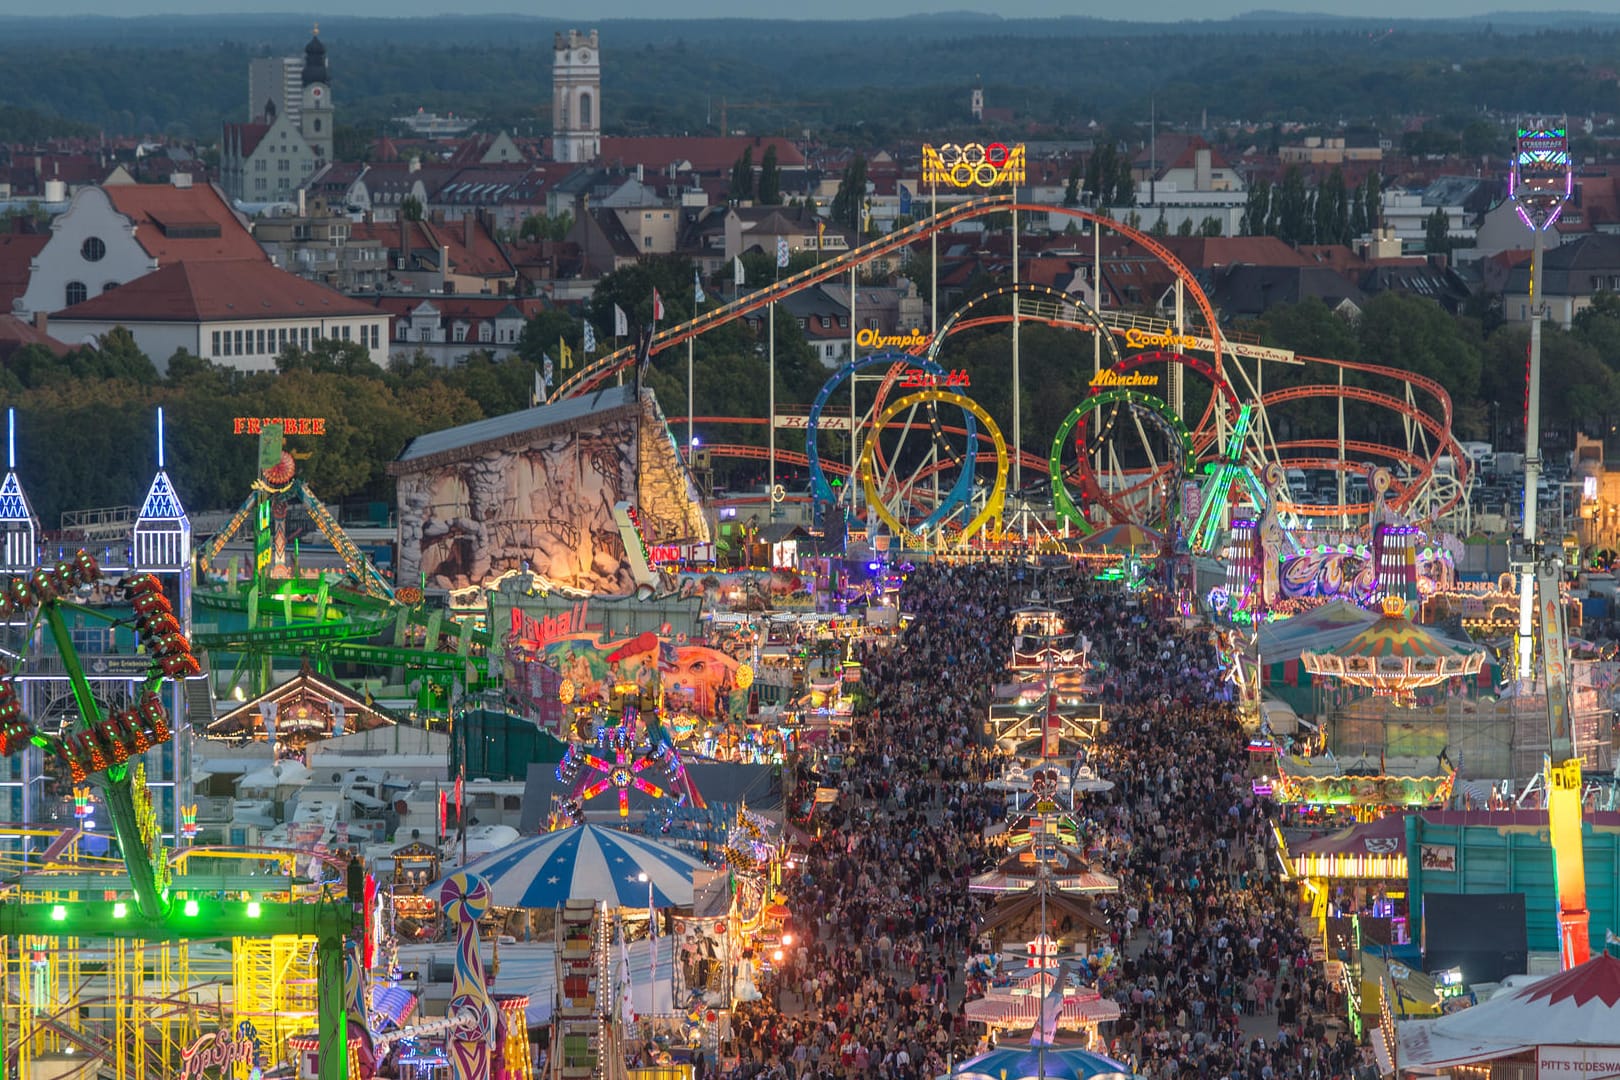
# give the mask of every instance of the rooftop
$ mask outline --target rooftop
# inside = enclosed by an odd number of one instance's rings
[[[226,262],[175,262],[53,315],[51,319],[130,323],[149,322],[198,322],[246,319],[336,317],[376,314],[372,307],[259,260],[237,260]]]

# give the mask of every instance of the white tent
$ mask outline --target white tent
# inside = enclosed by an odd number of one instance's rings
[[[1435,1073],[1450,1067],[1538,1050],[1544,1057],[1549,1051],[1585,1063],[1570,1068],[1590,1080],[1620,1074],[1620,1067],[1594,1070],[1591,1065],[1620,1060],[1620,958],[1604,953],[1577,967],[1453,1014],[1430,1020],[1399,1022],[1399,1068],[1404,1072]]]

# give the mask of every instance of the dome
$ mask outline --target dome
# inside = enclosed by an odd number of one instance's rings
[[[318,27],[304,50],[305,60],[302,75],[302,83],[307,86],[313,83],[325,83],[329,82],[326,64],[326,48],[319,38]]]

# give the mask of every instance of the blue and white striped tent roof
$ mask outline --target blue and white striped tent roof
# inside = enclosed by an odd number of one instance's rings
[[[482,876],[490,885],[493,906],[512,908],[555,908],[571,898],[604,901],[613,907],[646,908],[649,882],[655,907],[689,907],[693,900],[693,871],[706,869],[705,864],[679,850],[645,837],[588,823],[527,838],[500,851],[492,852],[450,872],[467,872]]]

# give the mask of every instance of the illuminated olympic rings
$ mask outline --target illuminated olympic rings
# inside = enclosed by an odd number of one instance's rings
[[[1181,459],[1177,464],[1184,475],[1192,475],[1196,464],[1192,436],[1182,419],[1161,399],[1139,391],[1117,389],[1100,392],[1086,398],[1068,415],[1058,429],[1051,448],[1049,465],[1054,511],[1089,534],[1096,528],[1076,505],[1065,483],[1062,459],[1065,443],[1080,421],[1090,413],[1108,406],[1122,403],[1144,409],[1158,418],[1166,431],[1179,445]],[[1081,447],[1080,457],[1083,463],[1087,455]]]
[[[925,390],[905,396],[889,404],[873,422],[873,436],[863,445],[858,468],[868,505],[894,535],[921,544],[924,540],[919,531],[914,531],[899,521],[882,500],[874,474],[873,459],[876,436],[899,412],[920,404],[943,403],[957,406],[976,420],[993,444],[996,455],[996,472],[995,481],[983,508],[962,530],[960,537],[965,542],[993,519],[999,526],[1004,504],[1009,465],[1009,453],[1002,434],[988,413],[973,400],[962,395],[942,390]],[[957,487],[962,487],[962,477],[966,477],[971,491],[973,472],[970,464],[959,477]]]

